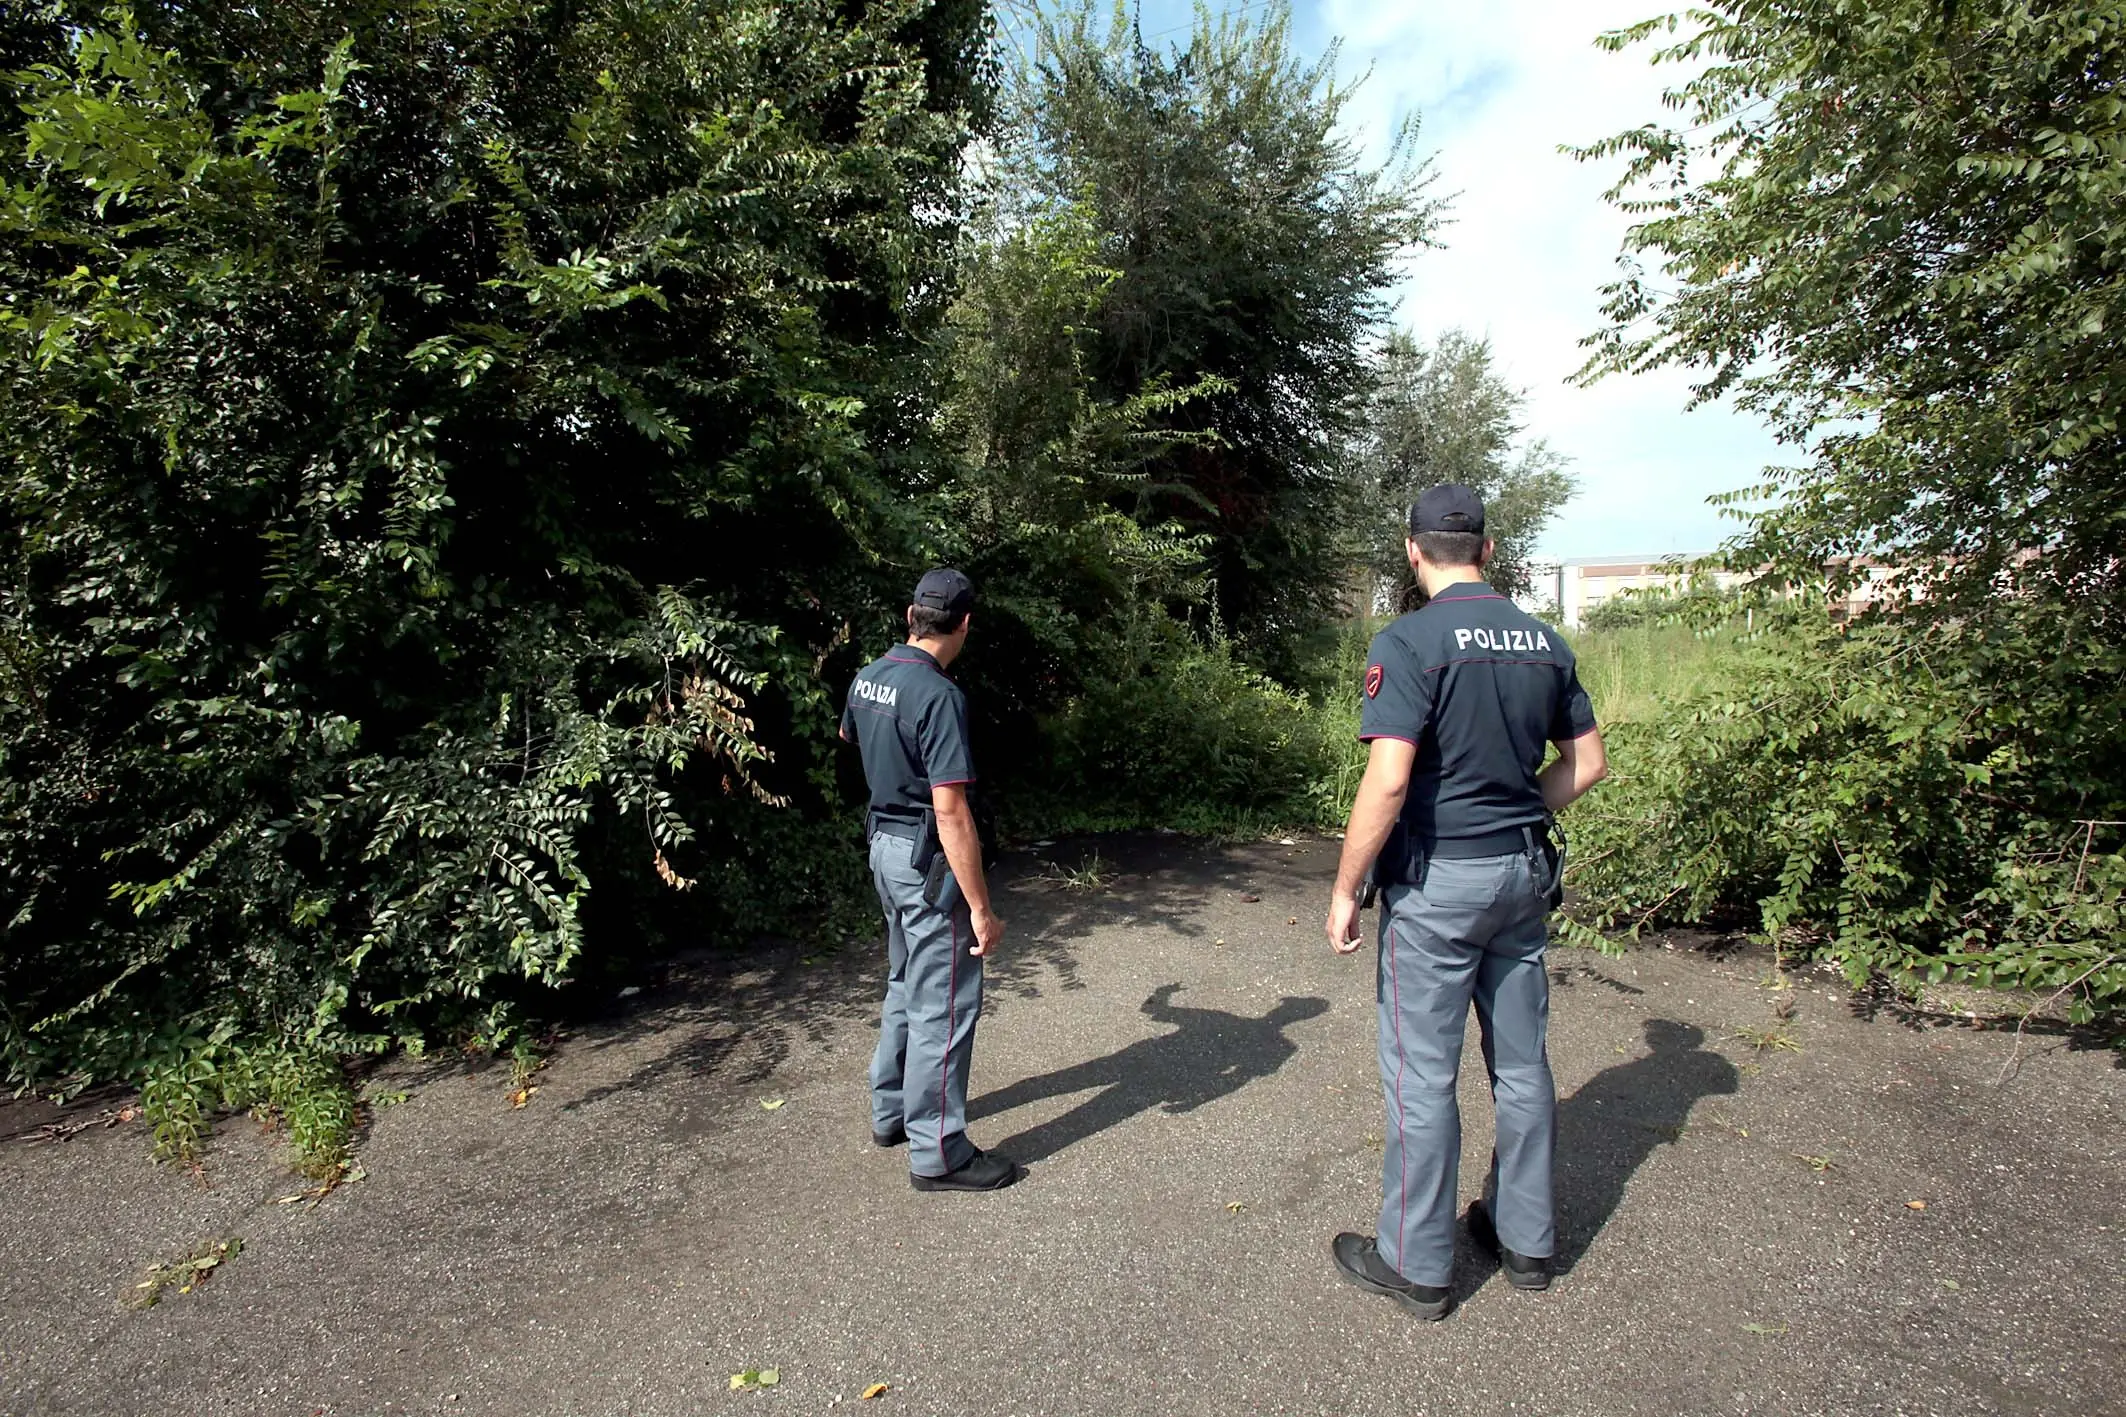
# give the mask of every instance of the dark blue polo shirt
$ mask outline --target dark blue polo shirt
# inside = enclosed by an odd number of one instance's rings
[[[973,783],[975,777],[970,750],[965,695],[929,652],[904,643],[864,668],[853,682],[840,725],[840,737],[859,746],[873,810],[883,817],[906,821],[919,820],[935,787]]]
[[[1420,609],[1398,618],[1374,637],[1366,670],[1360,738],[1399,738],[1418,747],[1402,821],[1414,841],[1475,837],[1544,821],[1546,812],[1536,778],[1549,742],[1576,739],[1597,727],[1592,706],[1577,677],[1575,658],[1559,632],[1526,614],[1484,582],[1449,585]]]

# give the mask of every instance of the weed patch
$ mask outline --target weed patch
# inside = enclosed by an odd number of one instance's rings
[[[1052,863],[1043,877],[1054,888],[1077,894],[1090,894],[1106,889],[1116,878],[1117,873],[1096,848],[1091,855],[1074,867],[1066,867]]]
[[[136,1285],[126,1298],[128,1307],[142,1310],[153,1307],[168,1293],[188,1294],[202,1286],[227,1262],[241,1253],[244,1244],[240,1238],[231,1237],[202,1245],[176,1260],[151,1267],[145,1279]]]
[[[196,1165],[215,1114],[250,1109],[273,1131],[285,1132],[292,1170],[314,1181],[325,1182],[345,1172],[357,1111],[356,1096],[338,1057],[319,1051],[247,1044],[234,1039],[232,1030],[222,1030],[206,1038],[184,1038],[146,1070],[141,1106],[153,1129],[158,1160]]]
[[[2074,625],[2072,607],[2006,598],[1957,621],[1881,619],[1840,626],[1801,606],[1755,610],[1749,625],[1700,630],[1650,625],[1590,638],[1583,668],[1609,730],[1612,779],[1567,812],[1574,910],[1559,926],[1568,942],[1604,949],[1657,925],[1721,925],[1756,918],[1755,942],[1775,948],[1781,973],[1794,958],[1827,957],[1856,989],[1880,981],[1907,995],[1945,981],[2048,993],[2071,1025],[2116,1015],[2126,996],[2126,955],[2115,946],[2126,912],[2126,764],[2115,750],[2126,728],[2126,652],[2101,624]],[[1604,662],[1623,678],[1645,673],[1639,694],[1612,687],[1629,706],[1620,719],[1604,701]]]
[[[1759,1052],[1783,1052],[1798,1053],[1802,1051],[1799,1044],[1790,1033],[1775,1025],[1757,1027],[1746,1026],[1736,1030],[1736,1037]]]

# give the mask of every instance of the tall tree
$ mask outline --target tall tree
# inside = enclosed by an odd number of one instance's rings
[[[1045,767],[1047,747],[1036,740],[1033,717],[1113,666],[1112,640],[1120,627],[1143,615],[1164,616],[1170,606],[1201,604],[1209,536],[1133,513],[1157,465],[1181,438],[1157,426],[1173,410],[1217,387],[1214,381],[1112,398],[1088,374],[1098,316],[1118,276],[1100,263],[1099,233],[1086,208],[1075,203],[1005,226],[1005,205],[991,200],[980,207],[962,266],[959,295],[947,320],[940,433],[962,461],[929,508],[940,554],[969,569],[982,587],[982,652],[964,666],[980,713],[992,721],[984,776],[1008,782],[1016,766]]]
[[[1677,365],[1704,370],[1701,399],[1730,393],[1808,455],[1759,491],[1776,497],[1734,548],[1738,559],[1810,578],[1838,559],[1885,552],[1911,563],[1937,606],[1960,607],[1991,597],[2010,576],[2040,582],[2075,601],[2119,603],[2126,581],[2126,454],[2118,414],[2126,399],[2126,243],[2126,6],[2082,0],[1717,1],[1683,19],[1671,15],[1604,38],[1611,48],[1681,32],[1656,58],[1705,65],[1672,95],[1677,122],[1634,129],[1586,149],[1585,157],[1630,156],[1615,196],[1638,216],[1587,375]]]
[[[1520,443],[1525,394],[1497,374],[1488,342],[1450,329],[1428,350],[1402,331],[1394,332],[1383,346],[1376,383],[1366,417],[1362,461],[1377,517],[1368,525],[1370,560],[1375,577],[1394,603],[1405,603],[1415,589],[1405,553],[1406,509],[1426,487],[1458,482],[1477,491],[1486,503],[1487,530],[1498,546],[1486,575],[1497,588],[1515,596],[1532,586],[1530,563],[1536,539],[1575,489],[1565,458],[1539,439]],[[1376,512],[1381,505],[1391,509],[1383,520]]]
[[[832,740],[817,658],[914,551],[895,493],[918,477],[933,330],[951,286],[959,150],[983,104],[985,14],[974,1],[334,0],[291,6],[169,0],[126,11],[67,5],[64,42],[39,29],[46,63],[9,77],[0,143],[0,1065],[11,1080],[126,1073],[147,1058],[250,1039],[315,1049],[418,1033],[445,1010],[482,1029],[514,981],[564,978],[584,942],[584,911],[632,882],[699,872],[743,924],[807,885],[799,871],[758,879],[793,843],[753,795],[808,789],[803,753],[770,766],[762,746]]]
[[[1207,534],[1218,606],[1228,627],[1260,646],[1319,619],[1334,603],[1355,485],[1340,457],[1369,384],[1366,349],[1386,315],[1393,260],[1426,239],[1437,217],[1425,168],[1410,155],[1415,123],[1403,129],[1384,165],[1370,164],[1340,125],[1351,91],[1334,81],[1335,50],[1313,64],[1293,56],[1287,6],[1275,3],[1253,20],[1199,16],[1187,45],[1162,53],[1148,46],[1118,8],[1108,18],[1089,0],[1065,9],[1043,27],[1040,60],[1017,96],[1026,141],[1003,156],[1031,212],[1083,203],[1100,234],[1099,263],[1116,273],[1091,326],[1098,336],[1086,362],[1095,386],[1111,401],[1216,380],[1215,390],[1162,411],[1154,425],[1183,436],[1126,500],[1135,514]]]
[[[1814,617],[1765,642],[1643,738],[1622,734],[1625,803],[1602,813],[1584,891],[1609,919],[1646,922],[1679,907],[1689,918],[1754,900],[1768,940],[1809,919],[1856,984],[1878,974],[1911,987],[1922,976],[2039,988],[2083,1021],[2126,1000],[2119,931],[2126,914],[2126,758],[2126,451],[2119,415],[2126,397],[2126,6],[2082,0],[1720,0],[1606,37],[1611,47],[1682,33],[1656,55],[1697,71],[1670,96],[1671,122],[1627,131],[1586,151],[1631,159],[1615,195],[1638,216],[1587,375],[1677,365],[1703,372],[1699,393],[1762,412],[1803,457],[1756,492],[1768,498],[1728,554],[1797,582],[1851,583],[1863,557],[1890,558],[1921,597],[1832,632]]]

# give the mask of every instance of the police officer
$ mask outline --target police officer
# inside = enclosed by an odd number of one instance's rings
[[[983,962],[1000,944],[1004,926],[991,908],[979,836],[967,794],[976,777],[970,753],[965,695],[946,673],[967,642],[975,596],[970,580],[955,569],[935,569],[921,577],[907,612],[908,640],[858,673],[841,720],[840,737],[859,746],[870,794],[869,855],[872,875],[886,918],[889,967],[880,1038],[871,1068],[873,1140],[882,1148],[907,1143],[912,1186],[927,1191],[999,1190],[1019,1179],[1015,1164],[977,1148],[965,1135],[968,1076],[982,998]]]
[[[1495,1107],[1497,1141],[1484,1198],[1467,1215],[1472,1238],[1495,1255],[1515,1288],[1547,1288],[1554,1237],[1552,1162],[1556,1097],[1547,1055],[1546,922],[1562,861],[1549,841],[1548,818],[1606,775],[1606,752],[1571,652],[1557,630],[1523,613],[1481,578],[1492,551],[1480,499],[1467,487],[1448,485],[1427,490],[1410,511],[1407,556],[1430,600],[1376,635],[1365,674],[1361,738],[1370,744],[1368,765],[1351,815],[1326,925],[1329,942],[1339,954],[1358,949],[1360,893],[1370,866],[1381,891],[1378,982],[1379,1058],[1388,1121],[1378,1236],[1336,1235],[1332,1256],[1343,1278],[1428,1320],[1449,1311],[1460,1134],[1456,1089],[1467,1011],[1474,1000]],[[1543,768],[1547,742],[1558,756]]]

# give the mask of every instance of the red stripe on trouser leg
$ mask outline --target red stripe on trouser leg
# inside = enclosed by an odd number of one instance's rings
[[[939,1163],[948,1174],[951,1169],[945,1153],[945,1127],[949,1104],[949,1078],[956,1023],[957,962],[960,954],[956,909],[947,913],[952,933],[951,963],[948,990],[948,1024],[941,1064],[938,1122],[938,1141]]]
[[[1403,1019],[1400,1011],[1398,974],[1395,967],[1397,940],[1392,928],[1387,932],[1388,946],[1388,963],[1396,1052],[1396,1071],[1393,1086],[1397,1150],[1400,1174],[1398,1180],[1398,1203],[1399,1209],[1396,1253],[1399,1267],[1405,1260],[1401,1250],[1407,1232],[1408,1162],[1409,1156],[1404,1129],[1404,1114],[1402,1096],[1404,1057],[1402,1042]]]

